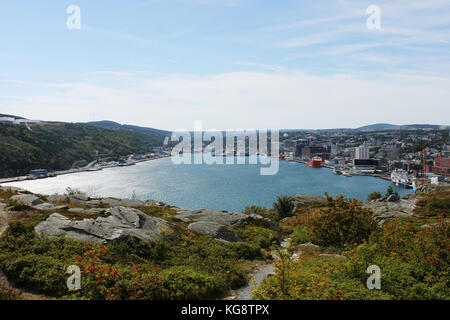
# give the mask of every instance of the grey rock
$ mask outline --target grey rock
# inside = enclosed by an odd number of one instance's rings
[[[295,207],[297,207],[303,205],[307,205],[316,202],[322,202],[326,200],[324,197],[320,196],[303,194],[297,194],[290,197]]]
[[[11,197],[10,199],[15,200],[17,200],[19,203],[30,206],[34,206],[43,203],[43,201],[38,197],[32,194],[19,194]]]
[[[139,200],[127,199],[121,199],[109,197],[107,198],[100,199],[100,202],[105,205],[109,207],[121,206],[132,207],[138,207],[144,205],[144,201]]]
[[[107,217],[99,217],[96,219],[86,219],[79,221],[73,221],[57,213],[52,214],[48,219],[38,224],[35,228],[36,233],[40,236],[56,237],[60,236],[64,236],[78,240],[89,242],[102,243],[106,243],[115,240],[123,240],[133,238],[147,241],[162,238],[164,230],[170,229],[169,223],[165,220],[149,216],[136,209],[123,207],[117,207],[106,210],[110,215]]]
[[[47,197],[47,201],[51,203],[58,203],[65,202],[67,200],[67,196],[58,194],[53,194]]]
[[[210,221],[224,225],[233,226],[239,225],[251,219],[251,216],[238,212],[233,212],[213,210],[203,209],[199,209],[197,210],[180,210],[175,216],[175,218],[184,222]]]
[[[0,186],[0,190],[4,191],[5,192],[11,191],[15,192],[26,193],[30,193],[26,190],[18,187],[8,186]]]
[[[73,205],[83,207],[81,206],[86,206],[88,205],[88,201],[81,199],[80,199],[77,197],[69,196],[68,198],[69,200]]]
[[[34,209],[45,211],[51,211],[58,210],[67,209],[67,206],[63,205],[56,205],[52,203],[43,203],[33,206]]]
[[[77,199],[82,201],[86,201],[90,200],[89,196],[87,194],[80,192],[76,193],[75,194],[70,196],[71,199]]]
[[[395,202],[391,202],[387,199],[380,201],[373,201],[365,203],[363,207],[371,209],[374,214],[374,218],[381,224],[386,220],[400,216],[411,216],[415,206],[416,196],[412,196],[414,197],[402,198]]]
[[[269,228],[276,232],[280,232],[279,227],[270,220],[259,215],[253,214],[249,215],[239,212],[234,212],[214,210],[204,209],[200,209],[196,210],[179,210],[174,218],[188,224],[188,228],[201,228],[201,230],[195,230],[201,233],[220,240],[233,241],[241,241],[228,227],[234,227],[253,220],[257,220],[265,222]],[[229,237],[229,239],[225,239],[217,235],[223,233],[224,235]],[[227,228],[219,228],[219,226],[225,227]]]
[[[393,194],[391,195],[389,195],[386,200],[386,201],[391,202],[396,202],[400,199],[399,198],[397,195]]]
[[[69,208],[68,211],[72,213],[87,214],[87,210],[82,208]]]
[[[238,236],[225,225],[210,221],[200,221],[189,224],[188,229],[216,239],[225,241],[230,242],[235,242],[242,241]]]

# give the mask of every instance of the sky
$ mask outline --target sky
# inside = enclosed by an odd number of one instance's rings
[[[355,127],[375,123],[409,124],[413,123],[450,124],[450,0],[319,0],[132,0],[126,1],[102,0],[4,1],[0,4],[0,113],[14,114],[31,119],[74,122],[108,120],[169,130],[192,129],[195,121],[202,121],[204,129],[322,128]],[[67,12],[70,5],[76,5],[80,10],[79,21],[73,11]],[[366,11],[372,5],[379,7],[379,16]],[[68,24],[80,21],[78,29],[68,29]]]

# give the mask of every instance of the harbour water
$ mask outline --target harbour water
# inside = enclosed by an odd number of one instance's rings
[[[205,208],[222,210],[239,211],[250,205],[271,206],[279,195],[308,194],[323,196],[325,192],[333,196],[343,194],[347,197],[356,198],[365,201],[369,192],[378,191],[383,195],[390,184],[401,196],[412,191],[396,187],[389,182],[375,177],[361,176],[346,177],[342,175],[335,175],[331,169],[323,168],[312,168],[300,163],[283,161],[279,161],[279,172],[274,175],[260,175],[261,164],[237,164],[231,165],[185,164],[177,165],[172,162],[171,158],[164,158],[140,163],[133,166],[108,168],[100,171],[73,173],[50,178],[9,183],[4,185],[17,186],[40,194],[65,193],[67,186],[87,192],[91,196],[107,196],[125,198],[135,196],[140,199],[154,199],[187,209]]]

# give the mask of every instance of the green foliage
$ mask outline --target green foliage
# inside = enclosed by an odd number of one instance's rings
[[[160,146],[163,140],[163,136],[152,133],[144,133],[121,129],[109,129],[91,125],[74,123],[40,123],[32,125],[32,130],[28,130],[26,126],[1,123],[0,128],[0,170],[0,177],[18,176],[25,175],[32,169],[43,168],[50,170],[63,170],[71,168],[74,162],[82,160],[89,161],[95,160],[93,153],[96,149],[102,158],[110,157],[112,159],[117,159],[121,156],[133,153],[141,154],[150,152],[152,146]]]
[[[394,192],[392,186],[389,186],[387,189],[386,194],[384,195],[388,196],[393,194]]]
[[[379,192],[375,191],[371,192],[367,197],[367,200],[368,202],[374,200],[381,198],[382,196]]]
[[[293,244],[298,244],[307,243],[312,241],[313,237],[312,233],[306,225],[297,225],[299,226],[295,227],[293,232],[291,236],[292,240],[291,240]]]
[[[10,199],[6,202],[6,206],[8,210],[13,211],[21,211],[30,209],[30,207],[29,206],[22,203],[16,199]]]
[[[34,226],[49,214],[32,211],[17,212],[15,217],[19,221],[13,221],[0,240],[0,267],[14,283],[24,288],[51,296],[72,299],[209,299],[222,297],[228,292],[246,284],[245,266],[246,261],[262,257],[261,249],[271,246],[272,241],[279,241],[278,234],[270,230],[261,223],[251,222],[239,229],[245,241],[236,243],[225,243],[194,233],[182,227],[174,226],[174,230],[163,239],[147,242],[134,239],[120,242],[113,241],[105,245],[94,245],[65,238],[36,238],[34,232]],[[66,285],[67,277],[66,270],[69,265],[78,265],[82,272],[82,290],[68,292]],[[173,215],[174,211],[168,207],[149,207],[146,213],[167,218]]]
[[[294,204],[292,200],[289,196],[285,196],[283,195],[278,197],[277,196],[277,200],[273,205],[273,207],[278,214],[281,219],[284,218],[292,216],[293,210],[295,209]]]
[[[264,227],[252,225],[253,224],[246,224],[235,229],[234,230],[240,238],[246,242],[253,244],[257,247],[267,249],[269,249],[272,245],[280,242],[280,236],[277,232]]]
[[[259,206],[253,205],[251,206],[247,206],[244,211],[245,214],[255,214],[269,219],[273,221],[277,221],[281,219],[280,218],[278,213],[275,209]]]
[[[389,186],[387,189],[387,191],[385,195],[386,197],[393,196],[394,201],[398,201],[400,198],[399,194],[396,192],[394,192],[392,186]]]
[[[435,216],[439,217],[440,216],[448,217],[450,213],[450,187],[439,187],[435,192],[427,194],[421,195],[416,203],[416,207],[413,211],[414,215],[426,217],[427,216],[431,217]]]
[[[450,224],[442,219],[426,228],[422,228],[415,217],[390,219],[384,223],[382,228],[373,232],[369,240],[342,253],[347,258],[335,259],[331,258],[325,259],[315,254],[304,253],[298,261],[293,261],[285,257],[277,262],[275,275],[266,279],[254,293],[254,297],[258,299],[402,299],[406,300],[415,299],[423,299],[446,300],[450,299],[448,292],[450,269],[448,243],[450,228]],[[381,290],[371,290],[366,287],[366,282],[369,276],[366,269],[373,264],[381,268]]]
[[[370,210],[362,207],[362,203],[356,199],[350,200],[344,198],[342,194],[335,199],[327,195],[326,207],[320,208],[320,212],[311,219],[308,224],[308,228],[311,235],[312,242],[322,246],[330,246],[340,248],[350,247],[359,244],[368,239],[372,232],[378,229],[378,225]]]
[[[4,200],[5,200],[11,197],[17,193],[10,188],[5,189],[7,190],[0,189],[0,198]]]
[[[145,205],[147,206],[141,206],[136,209],[138,209],[148,215],[156,217],[165,219],[170,221],[176,213],[176,210],[173,209],[168,206],[164,207],[156,206],[151,206]]]

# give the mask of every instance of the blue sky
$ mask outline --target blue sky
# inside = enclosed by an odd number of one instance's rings
[[[213,0],[49,1],[5,1],[0,7],[0,113],[11,113],[34,119],[69,121],[111,120],[166,129],[192,128],[194,120],[201,120],[205,128],[316,128],[355,127],[376,122],[450,124],[450,0],[374,0],[370,1],[352,0],[297,1],[291,0]],[[66,26],[68,6],[74,4],[81,8],[81,30],[69,30]],[[368,17],[366,10],[369,5],[378,5],[381,11],[381,30],[369,30],[366,25]]]

